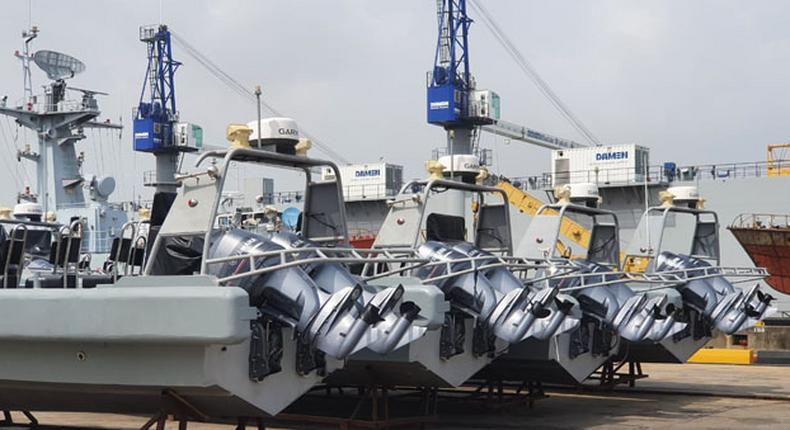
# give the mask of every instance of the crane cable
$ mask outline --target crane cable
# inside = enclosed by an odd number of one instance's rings
[[[202,65],[206,70],[238,95],[247,100],[253,103],[257,103],[257,97],[244,85],[234,78],[203,54],[196,48],[190,44],[182,37],[171,30],[171,34],[176,43],[192,58]],[[349,160],[345,158],[340,154],[321,142],[300,126],[300,133],[311,140],[315,147],[336,161],[346,164],[350,164]],[[285,116],[264,100],[261,98],[261,105],[272,114],[276,116]]]
[[[13,166],[9,165],[9,161],[6,157],[2,157],[3,159],[3,164],[6,166],[7,170],[11,175],[15,183],[17,189],[21,189],[18,175],[19,171],[18,166],[15,172],[14,171]],[[0,134],[2,137],[4,145],[10,150],[10,146],[9,139],[7,139],[5,132],[5,128],[0,124]]]
[[[19,125],[15,130],[11,123],[9,116],[5,116],[5,121],[8,128],[8,136],[13,136],[12,142],[17,155],[20,150],[18,145],[19,137]],[[18,162],[15,170],[18,175],[21,165],[21,170],[24,176],[25,180],[27,184],[32,184],[32,182],[25,163]]]
[[[506,35],[485,7],[478,0],[470,0],[470,5],[480,14],[483,22],[506,51],[522,70],[533,82],[537,86],[540,91],[569,123],[578,132],[589,142],[596,146],[600,146],[600,141],[562,101],[548,84],[538,73],[532,64],[527,60]]]

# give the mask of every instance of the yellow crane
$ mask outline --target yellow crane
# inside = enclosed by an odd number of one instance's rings
[[[544,205],[542,201],[518,188],[506,181],[499,181],[496,186],[504,191],[507,195],[510,204],[516,207],[521,212],[531,216],[535,216],[539,208]],[[561,222],[561,236],[583,248],[588,248],[591,235],[589,230],[580,224],[565,216]],[[625,254],[621,250],[620,255],[624,272],[643,272],[649,262],[647,258],[633,257],[625,258]],[[569,248],[559,240],[555,246],[559,254],[567,257],[571,257]],[[543,213],[548,214],[558,214],[555,210],[551,209]]]
[[[510,204],[516,207],[521,212],[531,216],[535,216],[539,208],[543,206],[543,202],[506,181],[500,181],[496,186],[504,191],[507,195]],[[566,217],[561,221],[561,234],[562,236],[584,248],[588,247],[590,239],[590,233],[588,229],[576,222]],[[561,242],[556,243],[558,253],[565,256],[569,256],[570,249]],[[552,208],[544,213],[551,214],[559,214],[555,211]]]
[[[767,145],[767,176],[790,176],[790,143],[786,143],[784,144],[777,144]]]

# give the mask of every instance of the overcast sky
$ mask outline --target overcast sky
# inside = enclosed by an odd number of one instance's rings
[[[636,143],[651,147],[651,162],[714,163],[763,160],[765,144],[790,141],[787,120],[790,116],[790,31],[787,27],[790,5],[787,1],[561,1],[485,0],[485,5],[512,40],[573,112],[606,144]],[[444,131],[425,122],[425,72],[432,67],[436,33],[435,0],[241,1],[173,0],[163,1],[163,21],[249,88],[262,83],[266,100],[344,156],[358,163],[380,159],[406,166],[406,177],[423,176],[422,164],[434,147],[444,146]],[[32,0],[32,22],[42,30],[33,48],[63,51],[85,61],[88,69],[72,83],[112,93],[100,101],[105,117],[122,118],[127,125],[139,95],[146,63],[144,44],[138,40],[138,26],[159,21],[160,0],[95,1]],[[504,52],[481,22],[471,28],[471,64],[479,87],[495,90],[502,98],[502,119],[572,139],[581,140]],[[177,73],[177,98],[182,119],[204,126],[208,143],[224,145],[225,125],[255,119],[254,106],[227,89],[176,46],[175,56],[185,64]],[[131,152],[131,129],[122,135],[89,133],[91,140],[78,144],[88,152],[87,170],[115,171],[119,184],[118,199],[140,194],[142,170],[151,169],[150,156]],[[3,0],[0,18],[0,93],[15,101],[22,96],[21,66],[12,53],[21,47],[20,33],[28,24],[28,0]],[[512,177],[549,171],[549,151],[525,147],[488,136],[482,144],[495,150],[496,170]],[[9,159],[0,165],[0,199],[9,202],[25,174],[16,170],[10,124],[1,119],[0,149]],[[43,72],[33,71],[36,88],[46,81]],[[21,146],[26,136],[20,135],[15,144]]]

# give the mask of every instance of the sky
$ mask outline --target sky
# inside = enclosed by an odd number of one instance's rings
[[[445,146],[445,131],[425,122],[425,73],[432,67],[436,36],[435,0],[374,1],[370,0],[303,1],[115,0],[93,1],[47,0],[2,0],[0,19],[0,94],[17,101],[22,95],[21,66],[12,54],[21,47],[20,33],[31,21],[41,29],[33,48],[62,51],[85,61],[88,69],[70,83],[111,93],[100,100],[103,116],[131,125],[131,109],[138,101],[146,65],[145,45],[138,40],[138,26],[160,22],[164,23],[250,89],[261,83],[264,99],[321,141],[354,162],[387,161],[405,166],[405,178],[424,177],[423,163],[435,148]],[[637,143],[651,148],[651,165],[673,160],[681,164],[763,161],[767,144],[790,141],[790,78],[790,33],[786,25],[790,3],[782,1],[571,1],[485,0],[485,6],[513,42],[572,111],[605,144]],[[583,140],[524,75],[480,21],[470,29],[470,62],[479,87],[496,91],[502,97],[502,119],[577,141]],[[226,125],[255,119],[255,105],[234,94],[176,46],[174,56],[184,63],[177,75],[177,98],[181,119],[203,126],[208,144],[225,145],[224,132]],[[142,194],[142,172],[153,168],[151,155],[133,153],[129,126],[123,133],[90,132],[79,148],[87,153],[86,171],[114,174],[119,186],[113,199],[129,199]],[[549,172],[549,151],[483,135],[482,146],[494,149],[495,171],[512,177]],[[0,153],[7,155],[0,165],[0,201],[12,201],[18,188],[33,178],[33,166],[18,167],[14,149],[34,140],[0,117]],[[46,82],[44,73],[34,69],[35,89]],[[276,187],[284,190],[297,184],[285,178]]]

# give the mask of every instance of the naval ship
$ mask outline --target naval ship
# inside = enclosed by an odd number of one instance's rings
[[[49,239],[54,237],[62,225],[80,236],[79,248],[73,251],[83,265],[96,267],[104,262],[111,250],[112,244],[135,209],[135,205],[130,202],[114,202],[110,200],[116,186],[115,177],[85,170],[87,158],[99,155],[79,149],[78,144],[87,137],[85,131],[89,129],[120,131],[122,126],[108,119],[101,120],[97,96],[107,96],[103,92],[72,86],[71,79],[85,70],[85,64],[72,56],[49,50],[32,51],[32,43],[40,34],[38,27],[34,26],[22,33],[23,48],[15,54],[22,64],[24,80],[24,95],[16,101],[9,101],[5,95],[0,102],[0,115],[15,119],[17,127],[29,129],[37,139],[37,146],[27,143],[14,154],[18,163],[32,163],[35,167],[35,185],[26,184],[18,193],[12,209],[4,208],[2,215],[6,224],[16,221],[27,223],[29,234],[37,233],[41,239],[36,252],[45,256],[50,252]],[[42,94],[33,93],[32,72],[33,63],[46,74],[48,81]],[[77,221],[77,226],[70,228]]]

